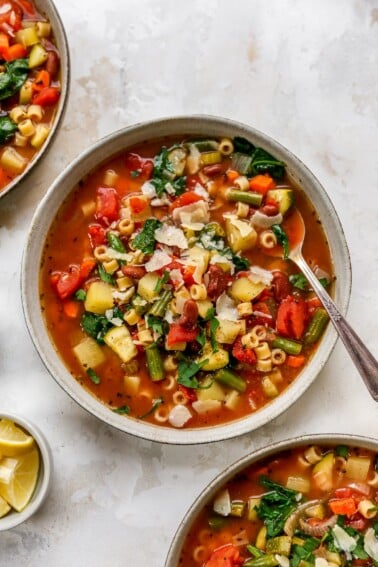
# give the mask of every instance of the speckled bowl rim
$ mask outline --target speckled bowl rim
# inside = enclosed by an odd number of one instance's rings
[[[59,176],[51,186],[35,212],[26,244],[22,261],[21,290],[23,309],[28,329],[37,350],[48,370],[65,391],[85,409],[106,423],[120,430],[141,438],[162,443],[186,445],[220,441],[250,432],[266,424],[289,408],[313,382],[325,364],[335,345],[338,336],[330,324],[319,347],[298,378],[279,396],[260,410],[246,417],[221,425],[197,429],[187,428],[180,430],[151,424],[114,413],[81,386],[71,375],[57,354],[46,329],[40,308],[38,284],[40,258],[51,221],[64,198],[85,175],[113,155],[145,140],[170,135],[244,136],[286,162],[288,173],[299,186],[305,187],[308,195],[322,220],[331,249],[335,271],[338,276],[335,287],[335,300],[342,314],[345,315],[350,297],[351,279],[350,259],[343,231],[335,210],[327,194],[319,182],[306,166],[288,150],[268,136],[246,125],[223,118],[200,115],[160,119],[135,125],[118,131],[98,141],[75,159]]]
[[[27,419],[8,412],[2,412],[0,409],[0,419],[8,419],[20,426],[34,438],[40,453],[40,469],[37,484],[31,500],[24,510],[20,512],[12,511],[2,518],[0,518],[0,532],[8,530],[17,526],[30,518],[43,504],[48,494],[51,485],[51,481],[53,470],[53,461],[51,449],[45,437],[40,430],[34,423]]]
[[[310,444],[334,446],[341,444],[360,447],[373,450],[378,452],[378,440],[368,437],[350,434],[340,434],[320,433],[318,434],[306,435],[291,438],[270,444],[243,457],[230,465],[217,475],[202,491],[194,501],[180,523],[174,536],[168,552],[164,567],[178,567],[178,558],[183,544],[192,524],[195,520],[199,513],[217,492],[232,478],[246,468],[260,460],[286,450]]]
[[[63,119],[67,107],[70,79],[70,60],[67,37],[65,31],[62,21],[55,5],[52,0],[33,0],[39,12],[47,17],[52,25],[53,33],[60,56],[61,66],[61,92],[57,111],[49,134],[41,150],[37,152],[30,162],[27,165],[24,171],[6,186],[4,190],[0,191],[0,200],[7,195],[15,188],[23,184],[24,180],[34,169],[43,157],[44,158],[51,147],[59,126]]]

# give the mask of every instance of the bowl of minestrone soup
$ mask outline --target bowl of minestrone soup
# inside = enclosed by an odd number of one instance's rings
[[[0,16],[0,98],[1,102],[0,129],[0,198],[4,196],[13,188],[19,184],[46,152],[63,116],[67,100],[69,81],[69,56],[66,36],[59,14],[51,0],[8,0],[1,3]]]
[[[265,135],[246,126],[223,119],[200,116],[160,120],[128,128],[103,139],[79,157],[57,179],[36,212],[23,258],[22,293],[26,320],[35,346],[53,377],[82,406],[107,423],[135,435],[164,442],[191,443],[214,441],[245,433],[265,424],[292,404],[314,380],[335,345],[336,336],[323,309],[308,283],[286,256],[298,229],[296,210],[300,210],[306,223],[305,255],[320,280],[328,288],[345,314],[350,288],[349,258],[340,222],[322,186],[296,157]]]
[[[378,560],[378,441],[356,436],[321,434],[284,441],[250,454],[229,467],[210,483],[197,499],[186,514],[177,531],[168,554],[165,567],[280,567],[297,566],[332,567],[344,565],[375,565]]]

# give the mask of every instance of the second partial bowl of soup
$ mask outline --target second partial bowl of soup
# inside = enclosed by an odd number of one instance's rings
[[[296,232],[294,204],[304,215],[307,233],[303,252],[317,274],[330,289],[344,314],[351,289],[349,259],[343,233],[334,208],[321,185],[301,162],[279,144],[252,128],[220,118],[198,116],[163,120],[130,127],[98,142],[64,171],[49,190],[34,218],[23,260],[22,294],[26,320],[33,340],[50,373],[67,392],[86,409],[104,421],[124,431],[152,440],[183,444],[220,440],[245,433],[267,423],[290,406],[310,385],[327,360],[337,337],[330,325],[321,336],[319,329],[325,322],[324,313],[305,280],[283,256],[286,237],[290,240]]]
[[[283,567],[291,565],[357,565],[373,565],[378,558],[378,538],[376,532],[377,521],[378,475],[376,471],[378,455],[378,442],[372,439],[349,435],[320,434],[283,441],[253,453],[230,466],[209,484],[189,509],[179,527],[170,548],[165,567],[235,567],[241,565],[252,567]]]

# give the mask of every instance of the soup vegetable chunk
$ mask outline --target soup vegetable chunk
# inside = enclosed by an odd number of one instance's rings
[[[64,203],[49,232],[42,263],[41,296],[47,325],[59,352],[74,376],[116,412],[172,427],[197,427],[226,422],[254,412],[279,395],[295,378],[312,355],[327,323],[326,315],[305,279],[287,259],[288,250],[298,228],[293,210],[295,201],[304,216],[310,236],[304,251],[325,286],[331,283],[331,262],[325,238],[315,214],[302,192],[290,185],[285,173],[285,164],[241,138],[200,140],[168,140],[145,144],[113,159],[88,176]]]
[[[41,148],[49,134],[60,94],[60,83],[59,78],[60,58],[52,35],[51,24],[38,12],[33,4],[27,0],[0,0],[0,100],[1,104],[0,119],[0,191],[8,185],[10,181],[23,172],[28,163]]]
[[[330,567],[357,566],[374,567],[378,561],[378,455],[368,450],[344,446],[334,447],[308,446],[294,449],[255,463],[232,479],[201,512],[191,529],[184,543],[178,564],[182,567]]]

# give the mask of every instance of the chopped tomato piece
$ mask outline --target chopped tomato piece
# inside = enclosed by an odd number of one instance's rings
[[[119,198],[117,192],[114,188],[108,187],[100,187],[97,189],[96,212],[96,217],[98,220],[106,222],[108,224],[118,219],[119,209]]]
[[[232,355],[238,360],[245,363],[252,365],[256,362],[256,357],[255,353],[253,349],[244,347],[242,343],[241,338],[238,338],[234,343],[232,351]]]
[[[204,198],[193,191],[187,191],[178,197],[172,202],[170,206],[170,210],[171,212],[175,209],[181,207],[186,206],[199,201],[200,200],[204,200]]]
[[[27,55],[27,51],[26,48],[21,44],[17,43],[12,45],[2,52],[4,59],[8,62],[12,61],[16,59],[23,58]]]
[[[45,87],[39,92],[34,96],[32,100],[33,104],[39,105],[43,107],[48,106],[54,106],[58,101],[60,96],[60,92],[58,88],[48,86],[50,87]]]
[[[234,567],[242,565],[243,561],[240,557],[239,551],[234,545],[230,544],[226,544],[219,548],[214,551],[211,556],[206,563],[204,567]]]
[[[146,159],[143,164],[142,167],[141,174],[144,178],[148,179],[152,176],[153,168],[154,170],[154,165],[153,161]]]
[[[9,37],[8,35],[4,33],[0,33],[0,54],[2,54],[7,51],[7,50],[9,47]]]
[[[184,395],[187,399],[187,400],[192,402],[197,400],[197,396],[196,392],[193,388],[189,388],[180,384],[179,384],[178,388]]]
[[[350,497],[348,498],[343,498],[329,501],[329,506],[334,514],[339,515],[345,515],[350,517],[355,514],[357,510],[357,506],[355,500]]]
[[[143,160],[138,154],[132,153],[131,152],[126,154],[125,159],[125,163],[127,168],[131,171],[141,171]]]
[[[105,243],[106,237],[106,231],[101,225],[93,223],[91,225],[90,223],[88,230],[88,234],[91,244],[92,248],[94,248],[101,245]]]
[[[178,343],[183,342],[189,342],[195,340],[199,333],[199,329],[186,329],[178,323],[173,323],[170,327],[169,332],[167,336],[167,341],[168,347]]]
[[[266,194],[268,190],[275,188],[275,183],[271,176],[267,174],[264,175],[257,175],[252,178],[249,183],[250,189],[254,191],[258,192],[264,195]]]
[[[184,281],[186,286],[190,286],[195,284],[196,283],[193,277],[193,275],[195,270],[195,266],[185,266],[181,265],[182,272]]]
[[[66,299],[80,287],[81,283],[80,266],[76,264],[73,264],[69,266],[68,272],[58,272],[59,276],[57,280],[55,285],[58,296],[63,300]],[[54,277],[56,273],[52,275]]]
[[[35,80],[32,85],[32,88],[34,92],[39,92],[50,85],[50,76],[49,72],[45,70],[41,70],[38,74]]]
[[[88,258],[83,260],[80,266],[80,277],[82,281],[86,280],[90,274],[97,264],[97,262],[91,258]]]
[[[351,488],[347,487],[343,488],[339,488],[335,490],[334,494],[334,498],[339,499],[349,498],[353,496],[354,492]]]
[[[366,529],[369,522],[369,520],[365,518],[358,512],[352,516],[345,519],[345,525],[353,528],[359,531],[362,531]]]
[[[277,313],[276,329],[278,333],[289,338],[300,339],[302,336],[304,331],[307,318],[307,309],[306,302],[302,299],[293,298],[292,296],[288,296],[280,303]]]

